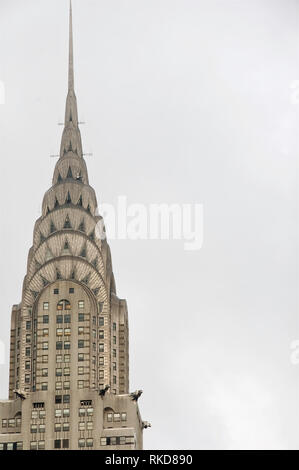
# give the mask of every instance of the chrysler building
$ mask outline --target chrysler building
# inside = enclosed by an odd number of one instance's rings
[[[21,303],[12,307],[11,324],[9,385],[9,400],[0,400],[0,450],[51,450],[76,449],[89,450],[98,449],[121,450],[142,449],[142,439],[143,429],[151,425],[141,420],[137,401],[143,391],[129,392],[129,361],[128,316],[126,301],[117,296],[112,266],[110,249],[105,237],[101,235],[105,230],[101,216],[97,212],[97,200],[94,190],[89,184],[87,169],[83,154],[74,84],[72,10],[70,5],[68,87],[66,103],[64,128],[61,141],[60,154],[55,167],[51,188],[45,193],[42,205],[42,216],[34,223],[33,244],[29,251],[27,269],[23,285]]]

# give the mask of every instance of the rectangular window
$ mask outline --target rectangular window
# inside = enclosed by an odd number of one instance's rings
[[[59,363],[63,361],[63,356],[61,355],[56,355],[56,362]]]
[[[37,441],[31,441],[30,444],[30,450],[37,450]]]
[[[64,395],[63,398],[63,403],[70,403],[70,395]]]
[[[60,449],[61,447],[61,440],[54,440],[54,448],[56,449]]]
[[[45,441],[38,441],[38,449],[40,450],[44,450],[45,448]]]
[[[31,321],[26,321],[26,330],[31,330]]]
[[[61,430],[61,423],[55,423],[54,428],[55,432],[60,432]]]
[[[100,330],[99,333],[99,339],[104,339],[104,330]]]
[[[84,313],[79,313],[78,316],[78,320],[79,322],[84,321]]]
[[[56,382],[56,390],[62,390],[62,382]]]
[[[104,378],[104,372],[105,371],[101,370],[99,372],[99,378],[102,379]]]
[[[74,293],[74,288],[69,288],[69,293],[72,294]]]
[[[61,342],[63,341],[59,341],[57,342],[56,343],[56,350],[62,350],[63,343]]]
[[[26,347],[25,352],[26,357],[29,357],[30,355],[30,350],[31,352],[30,347]]]
[[[43,315],[43,324],[48,324],[49,322],[49,316],[47,315]]]
[[[64,368],[64,376],[70,376],[70,368],[66,367],[68,368]]]
[[[59,289],[57,288],[55,288],[53,292],[55,295],[59,294]]]
[[[70,342],[64,342],[64,348],[65,350],[69,350],[70,348]]]
[[[100,441],[100,445],[102,446],[106,446],[107,444],[107,438],[101,438]]]
[[[43,335],[44,337],[48,337],[49,335],[49,329],[47,328],[45,329],[43,329]]]
[[[114,321],[113,326],[113,330],[116,331],[116,323]]]
[[[57,368],[56,371],[56,376],[59,377],[57,376],[62,376],[62,368]]]
[[[87,411],[87,416],[92,416],[93,414],[93,408],[88,408]]]
[[[84,388],[84,384],[83,380],[79,380],[78,383],[78,389],[83,389]]]
[[[69,381],[65,381],[64,384],[64,390],[69,390],[70,388],[70,382]]]
[[[56,409],[55,412],[55,417],[58,418],[62,417],[62,410],[60,409]]]
[[[103,302],[100,302],[98,303],[99,307],[99,312],[101,313],[103,309]]]
[[[93,430],[93,422],[92,421],[88,421],[86,424],[87,430]]]
[[[83,421],[84,422],[79,422],[78,425],[78,430],[80,431],[84,431],[85,429],[85,422]]]
[[[70,314],[66,314],[65,316],[64,314],[64,322],[67,323],[71,323],[71,315]]]
[[[26,343],[30,343],[31,341],[31,335],[30,334],[26,334]]]
[[[116,349],[113,349],[113,357],[116,357]]]
[[[63,425],[63,431],[65,432],[70,430],[70,427],[68,422],[64,422]]]
[[[64,361],[65,363],[69,363],[70,361],[70,354],[65,354],[64,357]]]
[[[62,396],[60,395],[56,395],[55,398],[55,404],[61,404],[62,402]]]
[[[42,370],[42,376],[44,377],[48,377],[48,370],[49,369],[45,368],[43,369]]]
[[[78,327],[78,335],[84,334],[84,327]]]
[[[114,413],[114,422],[119,422],[120,420],[120,414],[118,413]]]
[[[78,442],[78,446],[81,448],[85,447],[85,439],[79,439]]]
[[[100,356],[102,357],[99,357],[99,365],[104,365],[104,357]]]
[[[63,315],[57,315],[56,318],[56,323],[58,324],[62,324],[63,322]]]
[[[33,433],[37,433],[37,425],[31,425],[30,432]]]
[[[63,409],[63,417],[69,417],[70,415],[70,409]]]
[[[84,340],[78,340],[78,348],[84,348]]]
[[[42,342],[42,349],[44,350],[48,350],[48,342]]]
[[[49,302],[44,302],[43,305],[43,310],[49,310]]]
[[[127,414],[125,413],[121,413],[121,421],[126,421],[127,419]]]
[[[78,303],[78,308],[80,309],[84,309],[84,301],[82,300],[81,299]]]
[[[71,334],[71,329],[69,328],[65,328],[64,331],[64,335],[66,336],[70,336]]]
[[[57,328],[56,331],[56,336],[63,336],[63,329],[61,328]]]
[[[39,432],[41,433],[45,433],[45,425],[44,424],[40,424],[39,427]]]
[[[104,326],[104,317],[99,317],[99,326]]]
[[[79,362],[84,361],[84,354],[83,353],[79,353],[78,356],[78,361],[81,361]]]
[[[29,362],[31,361],[26,361],[25,364],[25,368],[26,370],[30,370],[31,363]]]
[[[93,439],[91,438],[87,438],[86,441],[86,446],[89,447],[93,447]]]
[[[114,363],[113,361],[113,370],[116,371],[117,366],[115,361]]]
[[[48,384],[46,383],[42,383],[41,386],[42,391],[47,391],[48,389]]]
[[[5,428],[7,427],[7,419],[3,419],[2,422],[2,427]]]
[[[84,367],[78,367],[78,375],[84,375]]]
[[[32,419],[38,419],[38,411],[32,411],[31,415]]]
[[[63,439],[62,443],[63,441],[63,448],[65,449],[69,448],[69,439]]]
[[[104,345],[105,344],[101,343],[99,345],[99,352],[104,352]]]
[[[116,336],[113,336],[113,344],[116,344]]]
[[[79,417],[82,417],[86,415],[86,410],[83,408],[79,408]]]
[[[113,418],[113,413],[107,413],[107,420],[108,422],[112,422]]]

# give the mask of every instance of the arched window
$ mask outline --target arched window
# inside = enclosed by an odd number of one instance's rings
[[[69,301],[65,299],[61,300],[60,300],[57,305],[57,310],[69,310],[71,309],[71,305]]]

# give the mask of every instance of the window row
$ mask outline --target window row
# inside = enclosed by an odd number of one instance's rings
[[[2,428],[9,428],[20,427],[21,425],[21,418],[14,418],[12,419],[2,419]]]
[[[13,451],[14,450],[23,450],[23,442],[9,442],[7,443],[0,443],[0,451],[4,451],[9,450]]]
[[[45,448],[45,441],[43,440],[39,440],[41,441],[31,441],[30,444],[30,450],[44,450]]]
[[[62,423],[55,423],[54,427],[54,431],[57,432],[62,432],[60,431],[67,432],[70,430],[70,426],[69,422],[66,422]]]
[[[40,426],[33,424],[32,423],[30,430],[31,433],[37,433],[37,432],[41,433],[45,433],[45,425],[43,424],[38,425]]]
[[[71,309],[71,305],[69,301],[67,300],[61,300],[57,305],[57,310],[69,310]],[[84,309],[84,302],[85,301],[82,300],[78,301],[78,309]],[[43,310],[49,310],[49,306],[50,306],[49,302],[44,302],[43,305]],[[54,289],[54,294],[59,294],[59,289]],[[74,289],[72,288],[69,289],[73,291],[69,293],[74,293]]]
[[[79,439],[78,442],[78,447],[80,448],[89,447],[93,447],[93,440],[92,438],[88,438],[86,439]]]
[[[44,419],[46,415],[46,414],[45,410],[33,410],[31,414],[31,418],[34,419]]]
[[[123,412],[124,413],[107,413],[107,422],[110,422],[115,421],[113,422],[126,421],[127,419],[127,413]]]
[[[124,436],[115,436],[111,437],[105,437],[100,439],[100,444],[101,446],[112,445],[120,445],[131,444],[135,444],[135,440],[134,436],[128,436],[130,437]]]

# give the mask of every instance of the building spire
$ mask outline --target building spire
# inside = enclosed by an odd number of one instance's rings
[[[68,91],[66,103],[65,118],[65,124],[62,138],[60,154],[61,158],[71,152],[79,157],[83,156],[81,138],[78,122],[78,113],[76,96],[74,90],[74,71],[73,48],[73,36],[72,13],[72,2],[70,0],[69,21],[69,49],[68,72]]]
[[[69,61],[68,82],[68,87],[69,91],[74,89],[74,72],[73,51],[73,36],[72,15],[72,1],[70,0],[69,24]]]

